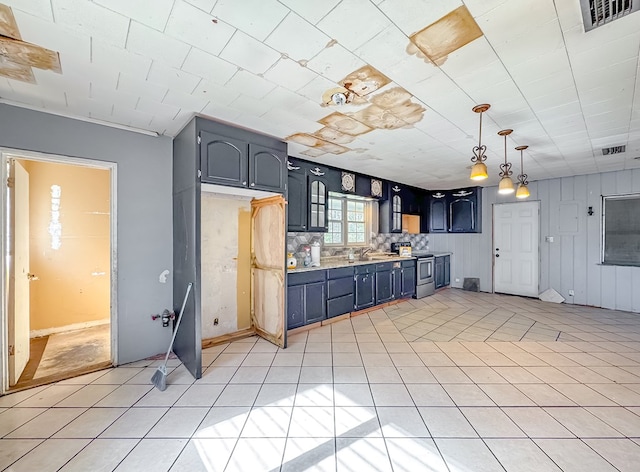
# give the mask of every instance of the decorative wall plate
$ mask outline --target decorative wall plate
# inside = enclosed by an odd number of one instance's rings
[[[371,179],[371,195],[374,197],[382,197],[383,193],[382,186],[382,181],[377,179]]]
[[[355,192],[355,174],[347,172],[342,172],[341,184],[343,192],[344,191],[351,192]]]

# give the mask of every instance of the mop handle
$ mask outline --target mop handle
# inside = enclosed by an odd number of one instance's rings
[[[164,363],[166,365],[176,337],[184,309],[185,309],[189,294],[191,290],[193,283],[189,283],[187,289],[183,302],[174,331],[172,337],[171,343],[168,350],[166,354]]]

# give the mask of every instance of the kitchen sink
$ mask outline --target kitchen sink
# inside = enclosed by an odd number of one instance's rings
[[[394,253],[368,253],[359,259],[363,261],[386,260],[399,257],[398,254]]]

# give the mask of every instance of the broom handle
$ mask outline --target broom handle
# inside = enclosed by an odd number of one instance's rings
[[[174,331],[173,332],[172,339],[168,350],[166,354],[164,364],[166,365],[175,340],[185,307],[188,299],[193,283],[189,283],[187,289],[183,302]]]

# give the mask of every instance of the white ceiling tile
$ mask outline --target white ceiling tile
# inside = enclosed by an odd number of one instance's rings
[[[230,123],[234,123],[236,119],[241,113],[240,111],[212,102],[211,102],[202,110],[201,114],[206,117],[209,117],[215,120],[228,122]]]
[[[2,3],[11,7],[15,14],[16,11],[20,11],[52,21],[53,19],[53,15],[51,5],[51,0],[3,0]]]
[[[491,11],[476,18],[477,23],[490,42],[506,42],[525,33],[535,35],[538,28],[551,22],[555,23],[559,34],[560,30],[553,0],[518,0],[517,2],[509,1],[503,2]],[[513,20],[517,17],[521,20]]]
[[[192,94],[195,99],[208,101],[210,106],[213,107],[227,107],[241,93],[225,89],[217,84],[211,82],[203,81],[196,87],[196,89]]]
[[[564,47],[564,40],[557,20],[553,20],[534,29],[502,41],[495,41],[487,34],[487,38],[496,51],[507,68],[534,58],[546,55]]]
[[[1,98],[17,104],[24,104],[40,108],[44,108],[44,103],[37,90],[37,86],[14,81],[10,81],[12,88],[9,90],[3,90],[0,94]],[[29,85],[30,89],[23,90],[20,85]],[[60,93],[59,94],[64,98],[64,94]]]
[[[640,32],[637,34],[628,35],[623,38],[606,42],[596,47],[583,52],[571,54],[570,58],[572,67],[580,71],[594,70],[609,67],[612,65],[630,60],[637,60],[640,47]]]
[[[148,58],[108,44],[94,39],[91,43],[91,62],[97,66],[103,68],[108,68],[117,73],[122,72],[133,76],[146,77],[151,66],[152,60]]]
[[[389,25],[373,38],[354,51],[354,54],[366,62],[380,70],[388,70],[403,60],[413,59],[417,62],[419,60],[413,56],[409,56],[406,52],[398,52],[405,51],[409,43],[407,36],[402,33],[395,25]]]
[[[461,0],[384,0],[379,4],[379,8],[383,11],[386,16],[408,36],[423,29],[462,5]]]
[[[287,16],[267,38],[265,43],[281,53],[285,54],[294,60],[310,60],[327,46],[331,38],[326,35],[313,25],[302,18],[293,12],[290,12]],[[303,42],[299,38],[306,38]]]
[[[250,35],[259,40],[263,41],[285,17],[290,10],[277,1],[273,0],[243,0],[241,3],[236,0],[218,0],[211,13],[218,18]]]
[[[113,105],[105,102],[91,99],[84,97],[79,97],[72,94],[67,94],[67,98],[68,108],[78,114],[91,117],[97,118],[111,115]]]
[[[211,15],[181,0],[176,0],[165,29],[165,33],[175,38],[212,54],[218,55],[222,50],[237,29],[224,22],[217,20]]]
[[[152,59],[161,61],[173,67],[181,67],[190,49],[189,45],[159,32],[142,24],[132,21],[130,27],[126,48],[130,51]]]
[[[618,79],[625,79],[631,77],[635,77],[637,74],[637,59],[633,59],[612,65],[607,68],[594,70],[575,76],[576,83],[579,92],[582,90],[588,90],[603,84],[614,82]]]
[[[212,10],[217,1],[218,0],[184,0],[188,3],[198,8],[203,11],[210,13]]]
[[[90,61],[90,48],[91,38],[71,30],[26,13],[16,10],[14,14],[23,40],[58,52],[62,66],[63,74],[65,69],[65,64],[69,63],[88,64]]]
[[[146,97],[141,97],[136,106],[136,110],[155,116],[159,116],[169,120],[173,119],[180,110],[180,108],[172,106],[166,103],[163,103],[145,98]]]
[[[574,86],[565,88],[561,88],[556,90],[548,91],[546,94],[535,97],[527,97],[527,100],[534,110],[551,108],[557,106],[578,101],[578,95]]]
[[[316,122],[305,119],[301,120],[299,115],[285,108],[276,107],[270,110],[262,116],[262,119],[274,122],[282,126],[290,128],[290,134],[301,132],[305,133],[314,132],[322,127]],[[308,149],[306,146],[301,150]],[[290,143],[291,146],[296,143]]]
[[[238,30],[233,36],[220,55],[221,58],[253,73],[260,74],[265,72],[281,58],[281,54],[244,33]]]
[[[242,69],[234,75],[226,84],[225,88],[238,93],[246,95],[253,98],[262,98],[275,88],[277,85],[265,79]]]
[[[304,96],[310,100],[321,105],[322,101],[322,97],[325,92],[330,89],[336,87],[336,83],[324,77],[320,76],[316,76],[313,80],[297,91],[300,94]]]
[[[390,24],[389,19],[375,6],[367,0],[343,0],[335,8],[318,23],[318,27],[333,39],[336,39],[339,43],[352,50],[360,47],[365,43],[370,40]]]
[[[130,76],[126,74],[121,74],[118,81],[117,90],[134,95],[143,96],[149,99],[161,102],[167,91],[167,87],[166,87],[151,83],[145,80],[140,80],[139,78]]]
[[[476,18],[485,14],[501,6],[505,3],[508,3],[509,0],[465,0],[464,2],[467,7],[472,15]]]
[[[87,69],[83,70],[84,75],[78,75],[69,73],[65,76],[48,71],[34,69],[33,71],[38,87],[44,90],[59,90],[65,92],[73,92],[85,98],[89,98],[90,82],[88,76],[91,72]],[[109,84],[115,88],[117,77]]]
[[[116,105],[120,107],[134,109],[139,99],[139,95],[127,93],[123,91],[110,88],[107,88],[96,85],[92,85],[90,91],[90,98],[93,100]]]
[[[296,93],[282,87],[278,86],[261,99],[264,102],[269,105],[270,109],[276,107],[291,109],[302,105],[309,100],[308,99]]]
[[[159,31],[163,31],[170,15],[174,0],[133,1],[129,0],[92,0],[96,3],[108,9],[128,17]]]
[[[331,47],[324,49],[307,64],[307,67],[320,74],[337,83],[354,71],[363,67],[366,63],[352,53],[347,50],[339,44],[336,44]]]
[[[492,47],[484,37],[480,37],[461,48],[449,54],[444,63],[439,66],[446,74],[453,78],[475,74],[481,77],[485,74],[479,73],[479,69],[484,69],[498,65],[505,75],[504,68],[499,62],[499,60]],[[491,83],[489,78],[486,83]],[[504,77],[501,81],[506,79],[508,77]]]
[[[258,117],[265,114],[269,110],[273,107],[269,103],[265,102],[260,99],[245,95],[241,93],[229,106],[231,108],[236,109],[240,111],[244,114],[250,114]]]
[[[197,96],[197,95],[186,94],[182,92],[174,90],[169,90],[165,96],[162,102],[180,109],[183,111],[191,113],[198,113],[211,101],[201,95]]]
[[[313,24],[315,24],[319,21],[337,5],[342,0],[326,0],[320,1],[298,0],[280,0],[282,3]]]
[[[102,7],[94,3],[83,0],[56,0],[53,4],[53,11],[56,23],[90,36],[97,38],[114,45],[124,47],[129,26],[129,18]]]
[[[148,129],[148,125],[150,124],[154,117],[153,115],[139,110],[133,110],[120,107],[114,105],[112,112],[114,122],[130,126],[144,129]]]
[[[313,80],[317,75],[315,72],[295,61],[282,58],[275,65],[263,75],[267,80],[293,91],[300,89]]]
[[[165,128],[163,133],[169,136],[175,137],[193,117],[193,113],[181,110],[175,118],[169,122],[165,121],[161,123]],[[155,123],[155,119],[152,123]]]
[[[191,48],[189,53],[181,68],[182,70],[191,74],[196,75],[214,83],[221,85],[225,83],[238,71],[238,67],[215,56],[196,48]]]
[[[187,94],[191,94],[201,80],[201,78],[182,70],[170,67],[156,61],[154,61],[149,72],[147,79],[149,82],[171,89],[177,90]]]

